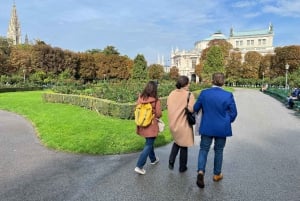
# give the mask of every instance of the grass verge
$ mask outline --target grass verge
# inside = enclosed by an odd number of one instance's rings
[[[86,109],[76,106],[61,104],[43,102],[41,95],[44,91],[37,91],[33,92],[0,93],[0,109],[10,111],[21,115],[31,121],[35,128],[41,143],[50,148],[62,151],[77,153],[96,154],[103,155],[128,153],[140,151],[144,145],[144,139],[135,133],[135,125],[133,120],[124,120],[108,117]],[[154,146],[161,146],[173,141],[168,128],[167,115],[167,111],[163,111],[163,119],[166,125],[165,131],[159,135]]]

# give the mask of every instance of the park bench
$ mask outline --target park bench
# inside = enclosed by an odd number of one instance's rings
[[[294,108],[298,111],[300,111],[300,99],[299,98],[295,100],[294,101]]]
[[[267,94],[273,97],[286,105],[287,105],[287,99],[289,96],[290,92],[288,90],[275,88],[269,88],[265,90],[263,90],[263,93]],[[296,98],[298,99],[294,99],[294,105],[293,109],[298,110],[296,111],[300,111],[300,97]]]

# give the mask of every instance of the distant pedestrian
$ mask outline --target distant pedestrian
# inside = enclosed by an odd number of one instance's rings
[[[157,82],[153,81],[149,81],[143,91],[139,96],[137,102],[137,104],[142,103],[151,103],[154,116],[152,123],[148,126],[147,127],[137,126],[136,131],[140,136],[144,137],[146,141],[145,142],[144,148],[139,157],[136,166],[136,168],[134,169],[136,173],[144,175],[146,172],[145,168],[144,170],[144,165],[145,165],[148,157],[149,157],[151,164],[154,165],[158,163],[159,162],[159,158],[155,155],[154,148],[154,142],[159,132],[159,130],[157,118],[160,118],[162,115],[161,103],[158,97],[157,90]]]
[[[202,118],[199,130],[201,137],[200,148],[198,158],[198,167],[197,184],[199,188],[204,188],[204,176],[208,153],[213,140],[214,140],[214,158],[213,181],[220,181],[223,177],[222,170],[223,154],[223,150],[225,146],[226,141],[226,137],[232,136],[232,131],[231,124],[236,118],[237,114],[237,110],[234,98],[232,93],[225,91],[222,87],[225,81],[224,74],[222,73],[214,73],[212,77],[212,82],[213,86],[211,88],[203,90],[200,94],[194,106],[194,111],[197,112],[202,108]]]
[[[187,105],[187,101],[189,94],[190,93],[190,96],[188,105],[188,109],[192,112],[195,99],[192,93],[189,92],[189,78],[186,76],[180,76],[177,81],[176,86],[177,89],[173,90],[169,95],[167,101],[169,127],[174,140],[174,141],[169,158],[169,169],[173,170],[174,166],[175,160],[180,149],[179,166],[179,171],[184,173],[187,169],[188,151],[188,147],[192,146],[194,145],[193,132],[192,127],[188,123],[185,112],[185,108]]]
[[[296,87],[291,93],[291,94],[287,99],[288,108],[291,109],[293,109],[295,102],[293,101],[300,100],[300,88],[298,88]]]

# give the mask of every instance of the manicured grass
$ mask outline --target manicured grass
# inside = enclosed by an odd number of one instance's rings
[[[99,154],[101,155],[127,153],[139,151],[144,147],[144,139],[135,133],[135,125],[133,120],[123,120],[104,116],[95,112],[76,106],[61,104],[43,102],[42,97],[43,90],[36,92],[26,92],[0,93],[0,109],[14,112],[19,114],[31,121],[35,128],[38,136],[43,144],[50,148],[63,151],[78,153]],[[156,139],[155,146],[161,146],[173,141],[168,128],[167,115],[167,111],[163,111],[163,119],[166,125],[165,131]]]

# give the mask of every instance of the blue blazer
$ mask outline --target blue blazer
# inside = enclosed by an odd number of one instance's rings
[[[232,132],[231,123],[236,119],[237,115],[237,110],[234,98],[232,93],[224,90],[220,87],[213,86],[211,88],[203,90],[200,94],[194,106],[194,112],[198,112],[202,109],[202,117],[199,129],[199,133],[202,135],[217,137],[223,137],[232,136]]]

